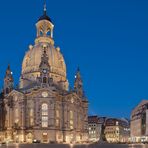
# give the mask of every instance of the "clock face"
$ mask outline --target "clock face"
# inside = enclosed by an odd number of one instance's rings
[[[43,98],[48,97],[48,93],[46,92],[42,92],[42,97],[45,97]]]
[[[47,73],[47,69],[46,71],[44,68],[43,73]]]

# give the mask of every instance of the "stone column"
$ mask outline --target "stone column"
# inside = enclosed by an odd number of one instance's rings
[[[22,129],[21,133],[22,137],[22,142],[24,142],[26,140],[25,135],[25,100],[23,99],[21,103],[21,116],[22,122],[21,120],[22,124],[21,122]]]
[[[63,142],[66,142],[65,130],[66,126],[65,128],[66,116],[66,107],[64,101],[62,101],[62,126],[63,138]]]

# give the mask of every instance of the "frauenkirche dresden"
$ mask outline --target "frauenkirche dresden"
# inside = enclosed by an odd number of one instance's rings
[[[54,25],[47,13],[45,5],[43,15],[39,18],[36,24],[37,34],[34,46],[30,45],[28,50],[25,55],[22,64],[22,70],[18,87],[14,87],[14,82],[12,72],[9,64],[4,78],[4,85],[3,90],[0,96],[0,126],[1,130],[0,135],[0,140],[3,141],[23,142],[32,143],[33,139],[39,140],[44,143],[55,142],[59,143],[82,142],[88,140],[88,101],[85,95],[84,95],[82,79],[81,80],[80,70],[78,69],[75,76],[75,80],[73,89],[69,90],[69,85],[66,74],[66,65],[62,54],[59,47],[55,47],[54,43],[53,34]]]

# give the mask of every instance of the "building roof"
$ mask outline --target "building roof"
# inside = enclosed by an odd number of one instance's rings
[[[89,124],[94,123],[98,124],[99,122],[99,120],[98,116],[89,116],[88,118],[88,122]]]
[[[117,126],[128,127],[129,125],[129,124],[128,120],[119,119],[115,118],[110,118],[106,119],[106,126]]]
[[[44,12],[42,16],[40,17],[38,21],[45,20],[47,20],[51,22],[52,24],[52,21],[48,15],[47,16],[46,8],[44,8]]]
[[[100,124],[103,124],[107,118],[108,117],[99,117],[98,119]]]
[[[132,110],[131,117],[131,121],[134,120],[140,119],[145,111],[148,109],[148,100],[143,100]]]

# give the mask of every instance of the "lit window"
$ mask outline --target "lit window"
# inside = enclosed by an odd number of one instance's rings
[[[73,121],[71,120],[70,119],[70,124],[73,125]]]
[[[70,120],[70,129],[72,130],[74,128],[73,125],[73,120]]]
[[[56,117],[59,118],[60,117],[59,114],[59,110],[56,110]]]
[[[17,108],[15,111],[15,117],[18,117],[19,113]]]
[[[43,105],[42,103],[42,127],[48,127],[48,106],[45,102]]]
[[[70,129],[72,130],[74,128],[73,125],[73,111],[70,111]]]
[[[33,117],[33,109],[30,109],[30,117]]]
[[[42,105],[42,110],[47,110],[48,109],[48,105],[45,103],[43,104]]]
[[[42,127],[48,127],[48,117],[42,117]]]
[[[29,115],[30,117],[30,126],[33,126],[34,124],[34,113],[33,109],[30,109]]]
[[[15,109],[15,123],[18,124],[19,120],[19,113],[18,109]]]
[[[30,120],[30,126],[33,126],[34,125],[34,121],[32,117]]]
[[[116,125],[119,125],[119,123],[120,122],[116,121]]]
[[[73,122],[74,121],[70,120],[70,128],[71,130],[75,127],[73,127]]]
[[[47,116],[48,114],[48,112],[42,111],[42,116]]]
[[[56,125],[58,128],[59,124],[59,119],[56,119]]]
[[[70,127],[71,131],[73,128],[72,124]]]
[[[70,111],[70,119],[73,119],[73,111]]]

